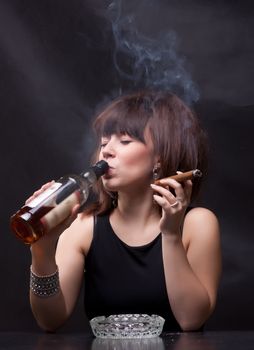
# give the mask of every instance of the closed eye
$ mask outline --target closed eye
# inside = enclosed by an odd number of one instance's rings
[[[104,148],[108,143],[108,141],[102,141],[100,145],[100,148]]]
[[[102,148],[106,146],[108,144],[109,140],[108,138],[102,137],[101,139],[100,148]]]
[[[121,140],[121,144],[127,145],[128,144],[132,142],[131,140]]]

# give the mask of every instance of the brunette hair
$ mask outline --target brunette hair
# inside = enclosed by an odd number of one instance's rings
[[[93,159],[94,163],[98,158],[100,137],[125,133],[145,143],[144,136],[145,129],[148,128],[150,132],[154,146],[155,154],[159,155],[160,161],[160,167],[158,170],[158,177],[161,178],[173,175],[178,171],[187,171],[198,168],[205,174],[207,162],[207,147],[206,136],[195,113],[179,98],[175,95],[169,92],[143,91],[123,96],[116,99],[100,112],[94,122],[94,129],[96,133],[98,142],[98,146]],[[95,189],[98,194],[98,201],[89,211],[94,213],[101,214],[109,210],[112,206],[112,200],[111,195],[104,190],[101,180],[99,180]],[[195,199],[199,191],[200,181],[198,180],[193,182],[192,200]]]

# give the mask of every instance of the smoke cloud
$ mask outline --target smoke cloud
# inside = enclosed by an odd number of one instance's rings
[[[175,93],[184,99],[186,103],[191,104],[199,99],[200,94],[196,85],[193,81],[190,74],[186,69],[186,59],[177,52],[178,40],[177,33],[173,30],[168,30],[164,32],[160,32],[157,36],[152,38],[144,34],[138,30],[138,22],[136,13],[124,13],[123,8],[122,0],[117,0],[111,2],[107,10],[107,15],[112,25],[112,30],[115,46],[113,54],[113,59],[115,68],[120,79],[126,81],[134,88],[147,88],[165,90],[169,90]],[[143,9],[145,15],[147,8]]]

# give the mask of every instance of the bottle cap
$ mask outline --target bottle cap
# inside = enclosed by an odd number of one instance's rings
[[[103,160],[102,160],[98,162],[93,166],[92,167],[92,168],[97,178],[98,178],[106,173],[107,169],[108,171],[109,166],[107,162]]]

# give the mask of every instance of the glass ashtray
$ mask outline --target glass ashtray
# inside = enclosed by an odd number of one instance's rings
[[[111,315],[107,317],[103,316],[96,317],[90,320],[90,324],[94,335],[99,338],[113,338],[117,339],[122,338],[150,338],[159,336],[161,334],[165,320],[161,316],[155,315],[150,316],[146,314],[121,314],[117,315]]]

